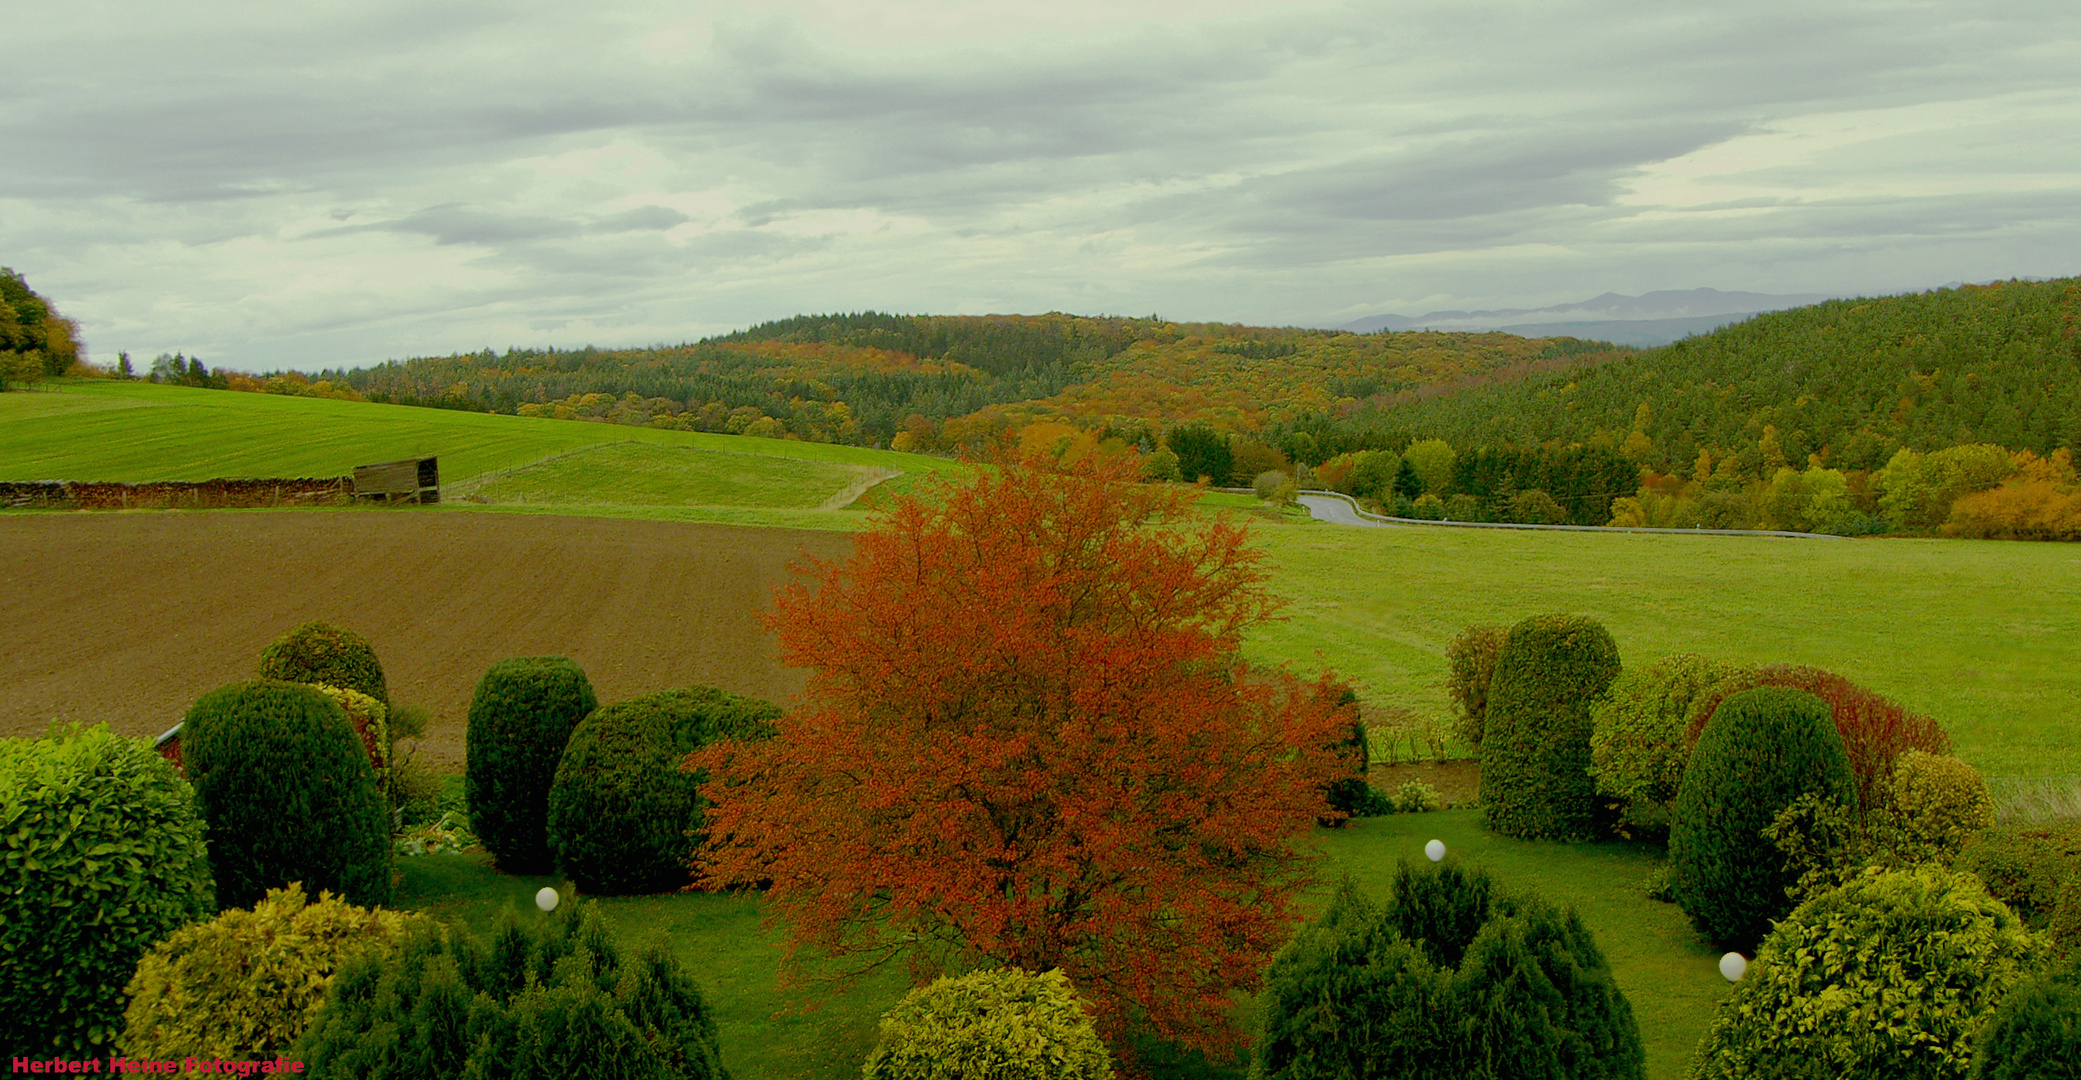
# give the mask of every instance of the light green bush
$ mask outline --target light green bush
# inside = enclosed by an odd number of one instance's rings
[[[1393,806],[1396,812],[1428,812],[1444,809],[1444,799],[1434,788],[1420,780],[1408,780],[1398,787],[1393,797]]]
[[[1889,845],[1903,862],[1950,859],[1975,835],[1994,824],[1995,805],[1981,774],[1962,759],[1910,749],[1897,756],[1880,812]]]
[[[974,972],[958,978],[943,977],[910,993],[880,1020],[880,1039],[863,1066],[863,1080],[965,1080],[982,1076],[994,1080],[1102,1080],[1113,1075],[1112,1060],[1066,976],[1059,969],[1040,974],[1009,968]]]
[[[8,1054],[75,1059],[97,1058],[113,1048],[122,1029],[125,981],[154,941],[215,909],[202,823],[190,787],[146,741],[115,736],[104,726],[50,733],[39,739],[0,739],[0,1045]]]
[[[1643,667],[1625,670],[1613,682],[1607,694],[1592,706],[1591,762],[1589,768],[1598,794],[1619,812],[1617,826],[1622,835],[1666,839],[1674,803],[1690,753],[1687,731],[1691,705],[1699,694],[1738,670],[1731,665],[1692,654],[1666,656]]]
[[[1907,870],[1870,869],[1846,885],[1805,902],[1774,928],[1734,992],[1723,1002],[1692,1066],[1692,1080],[1803,1076],[1866,1080],[1963,1080],[1973,1055],[1974,1034],[2010,989],[2029,972],[2037,941],[2012,911],[1990,896],[1973,875],[1929,865]]]
[[[353,956],[393,948],[407,917],[397,912],[356,907],[328,893],[309,903],[299,883],[271,891],[250,910],[232,909],[210,922],[185,927],[159,943],[141,959],[129,984],[122,1052],[131,1057],[176,1061],[188,1056],[233,1060],[276,1056],[293,1044],[317,1013],[335,970]]]

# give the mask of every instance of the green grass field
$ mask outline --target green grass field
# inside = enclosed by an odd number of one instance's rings
[[[570,421],[94,380],[50,380],[42,392],[0,394],[0,480],[179,481],[245,477],[342,476],[359,464],[429,455],[439,456],[444,486],[496,471],[517,469],[585,447],[621,442],[775,457],[822,464],[913,473],[959,467],[950,460],[864,448]],[[807,502],[812,507],[831,493],[826,490]],[[699,505],[698,489],[683,504]],[[568,474],[553,474],[555,483],[569,482]]]
[[[1399,859],[1421,861],[1424,842],[1441,838],[1458,857],[1487,867],[1512,888],[1531,888],[1557,903],[1576,906],[1611,963],[1620,987],[1629,997],[1647,1045],[1651,1080],[1676,1079],[1708,1026],[1713,1008],[1730,988],[1715,970],[1717,955],[1698,940],[1677,908],[1645,899],[1641,884],[1659,856],[1646,846],[1622,843],[1575,845],[1521,842],[1488,835],[1476,810],[1362,819],[1341,830],[1319,830],[1313,837],[1323,855],[1309,905],[1317,907],[1344,873],[1372,895],[1384,897]],[[900,971],[885,972],[843,989],[786,990],[777,985],[780,933],[762,927],[757,898],[706,894],[597,899],[614,932],[629,945],[664,938],[697,979],[716,1010],[725,1064],[743,1080],[837,1080],[855,1076],[875,1037],[876,1020],[908,987]],[[555,878],[506,876],[493,871],[482,853],[400,859],[406,882],[397,902],[483,931],[507,911],[520,918],[539,918],[531,899],[538,888],[563,884]],[[1243,1071],[1195,1065],[1159,1075],[1240,1080]],[[1244,1004],[1238,1016],[1254,1017],[1254,1007]]]
[[[1936,718],[1953,736],[1957,753],[1991,776],[2021,777],[2081,774],[2081,546],[2011,542],[1918,540],[1814,541],[1767,538],[1266,524],[1254,533],[1273,569],[1272,589],[1291,600],[1287,621],[1260,628],[1247,643],[1250,655],[1312,671],[1325,665],[1357,681],[1368,698],[1445,712],[1443,650],[1453,634],[1470,623],[1508,624],[1539,612],[1580,612],[1604,621],[1629,665],[1682,651],[1749,663],[1799,663],[1831,669]]]

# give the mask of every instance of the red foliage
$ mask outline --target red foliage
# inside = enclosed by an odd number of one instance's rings
[[[1293,898],[1307,878],[1295,838],[1327,816],[1323,785],[1353,768],[1339,747],[1355,719],[1334,681],[1251,671],[1235,656],[1242,631],[1275,611],[1242,527],[1193,519],[1188,496],[1132,482],[1133,462],[1090,457],[1057,469],[1028,458],[890,507],[844,563],[813,562],[804,568],[815,584],[786,586],[770,619],[786,663],[813,668],[804,706],[783,718],[772,742],[712,745],[688,757],[687,769],[708,769],[710,847],[699,866],[710,887],[769,881],[769,916],[788,927],[788,969],[799,974],[803,950],[844,958],[859,971],[907,952],[915,974],[991,961],[1041,971],[1059,967],[1094,1001],[1102,1030],[1117,1038],[1132,1024],[1206,1050],[1234,1049],[1246,1041],[1229,1020],[1233,991],[1251,989],[1294,923]]]
[[[1812,693],[1830,706],[1833,720],[1841,735],[1859,787],[1860,807],[1870,809],[1897,756],[1911,748],[1934,754],[1949,754],[1951,747],[1950,738],[1935,721],[1827,670],[1801,665],[1770,665],[1724,680],[1707,690],[1693,703],[1687,739],[1693,745],[1721,701],[1739,691],[1760,686],[1790,687]]]

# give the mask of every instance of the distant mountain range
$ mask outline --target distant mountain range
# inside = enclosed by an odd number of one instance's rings
[[[1457,332],[1499,330],[1528,337],[1569,336],[1643,347],[1658,346],[1744,320],[1758,313],[1801,307],[1833,298],[1826,294],[1769,294],[1700,288],[1686,291],[1666,290],[1631,296],[1609,293],[1588,300],[1540,308],[1472,311],[1435,311],[1420,316],[1378,315],[1339,325],[1333,328],[1366,334],[1383,330],[1428,330]]]

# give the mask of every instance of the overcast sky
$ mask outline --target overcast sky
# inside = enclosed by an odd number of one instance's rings
[[[97,359],[179,350],[246,370],[355,364],[486,347],[679,342],[805,311],[1066,312],[1306,325],[1449,308],[1527,307],[1664,288],[1875,295],[1991,278],[2081,274],[2081,5],[2069,0],[1854,2],[1820,0],[1348,3],[1099,0],[786,3],[67,2],[8,16],[0,42],[0,259],[77,320]]]

